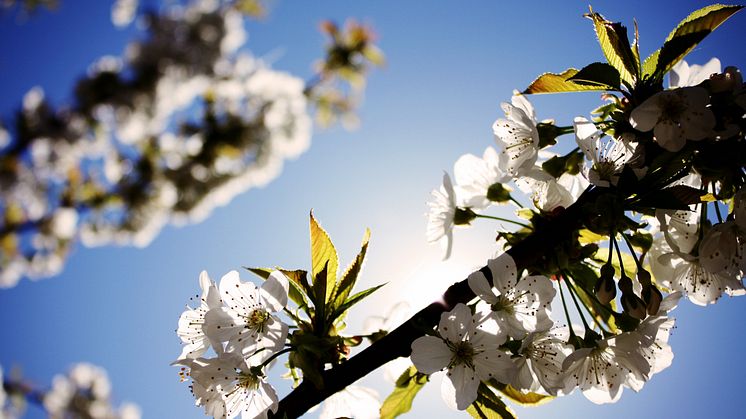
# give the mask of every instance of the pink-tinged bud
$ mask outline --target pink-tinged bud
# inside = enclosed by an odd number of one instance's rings
[[[602,304],[606,305],[616,297],[616,285],[612,276],[605,275],[607,276],[602,275],[597,281],[594,288],[594,291],[597,297]]]
[[[739,89],[743,83],[743,79],[739,70],[735,67],[729,66],[720,74],[714,74],[710,76],[710,88],[713,93],[729,92],[733,92]]]
[[[663,297],[660,291],[653,285],[643,286],[641,295],[647,307],[647,311],[648,315],[655,315],[658,313]]]
[[[624,312],[633,317],[637,319],[642,320],[646,317],[646,306],[644,302],[638,296],[631,292],[623,293],[621,300],[622,305]]]

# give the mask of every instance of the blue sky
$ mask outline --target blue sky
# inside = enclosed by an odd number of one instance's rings
[[[315,129],[311,149],[295,161],[287,162],[281,176],[266,187],[242,194],[199,225],[168,227],[145,249],[110,247],[90,249],[78,245],[62,274],[39,282],[22,281],[16,288],[0,291],[0,363],[5,369],[19,364],[27,377],[37,383],[49,383],[53,375],[82,360],[107,368],[118,401],[129,400],[141,405],[145,418],[202,417],[185,384],[179,383],[177,369],[168,365],[182,350],[174,329],[187,299],[198,291],[197,275],[205,268],[214,279],[243,265],[306,268],[310,264],[308,246],[308,213],[311,208],[337,245],[344,264],[354,256],[365,227],[372,228],[371,247],[359,287],[390,282],[350,317],[349,330],[358,331],[366,315],[376,314],[393,302],[407,299],[416,310],[493,255],[494,225],[477,220],[473,229],[456,232],[454,254],[449,262],[440,262],[440,248],[425,243],[425,202],[445,171],[465,152],[479,154],[493,143],[490,125],[501,113],[498,103],[509,99],[512,90],[526,87],[538,74],[603,60],[589,21],[581,17],[587,10],[587,1],[545,2],[293,2],[276,0],[267,19],[249,24],[248,48],[258,56],[274,57],[274,67],[309,79],[312,62],[320,56],[324,39],[316,30],[320,20],[353,17],[373,25],[389,63],[371,75],[360,115],[363,124],[355,131]],[[740,320],[746,312],[746,301],[726,298],[705,310],[684,301],[675,312],[679,324],[671,339],[675,355],[673,366],[653,378],[639,395],[627,390],[619,403],[598,407],[576,394],[534,409],[518,409],[519,417],[735,417],[740,416],[741,378],[746,371],[741,352],[746,340]],[[39,84],[56,105],[67,102],[74,82],[98,56],[120,54],[137,29],[116,30],[109,21],[109,2],[64,0],[56,13],[43,12],[19,26],[11,16],[0,16],[0,118],[7,122],[27,90]],[[707,3],[694,1],[616,2],[594,1],[593,9],[632,28],[633,16],[639,24],[643,56],[657,48],[675,24],[693,10]],[[700,64],[717,55],[725,65],[746,66],[746,49],[735,42],[746,39],[746,14],[735,15],[691,53],[687,61]],[[574,116],[587,114],[600,102],[597,93],[532,98],[539,118],[553,118],[568,125]],[[438,379],[415,402],[413,416],[456,417],[440,402]],[[389,389],[376,372],[367,382],[384,396]],[[291,383],[278,378],[280,371],[271,371],[277,391],[288,392]],[[28,417],[41,417],[40,411],[31,406]]]

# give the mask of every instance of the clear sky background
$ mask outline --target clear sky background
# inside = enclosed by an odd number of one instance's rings
[[[453,259],[441,263],[439,248],[425,243],[425,213],[430,191],[439,185],[443,173],[464,153],[480,154],[492,142],[491,123],[502,115],[498,103],[509,100],[512,90],[525,88],[538,74],[603,60],[590,21],[582,18],[588,1],[371,2],[295,2],[275,0],[266,20],[250,22],[248,48],[258,56],[274,57],[274,67],[309,79],[312,62],[321,56],[324,39],[316,27],[321,20],[355,17],[374,26],[389,64],[370,76],[358,131],[315,129],[311,149],[297,160],[287,163],[281,176],[266,187],[242,194],[198,226],[168,227],[145,249],[109,247],[89,249],[78,246],[61,275],[36,282],[25,280],[13,289],[0,290],[0,363],[6,369],[21,365],[25,376],[39,384],[49,383],[53,375],[82,360],[107,368],[117,401],[129,400],[140,404],[145,418],[197,418],[203,415],[170,363],[182,350],[174,329],[188,297],[198,292],[198,273],[205,268],[215,280],[230,270],[246,265],[309,268],[308,215],[310,208],[335,241],[344,265],[355,255],[365,227],[372,228],[372,242],[359,288],[390,282],[351,315],[349,331],[358,332],[366,315],[381,314],[394,303],[405,299],[417,310],[494,254],[494,224],[478,220],[471,230],[456,231]],[[742,417],[744,331],[741,318],[746,312],[746,299],[725,299],[705,309],[684,301],[675,312],[678,321],[671,340],[675,356],[673,366],[653,378],[638,395],[627,389],[619,403],[598,407],[578,393],[537,408],[516,409],[521,418],[592,417]],[[127,42],[139,34],[134,26],[117,31],[109,19],[110,2],[95,0],[64,0],[56,13],[43,12],[20,25],[10,16],[0,16],[0,116],[7,123],[28,89],[40,84],[54,104],[70,102],[72,84],[98,56],[121,54]],[[686,14],[708,3],[691,1],[642,2],[596,1],[593,9],[632,28],[633,16],[639,23],[642,55],[648,56]],[[740,12],[708,38],[687,58],[690,63],[703,63],[715,55],[726,65],[746,66],[746,15]],[[575,115],[586,115],[601,101],[596,93],[531,98],[539,118],[553,118],[567,126]],[[439,399],[439,378],[415,402],[412,417],[457,417]],[[365,381],[385,396],[390,389],[377,372]],[[289,392],[290,382],[280,379],[278,369],[269,372],[279,393]],[[31,406],[27,417],[43,417],[40,410]]]

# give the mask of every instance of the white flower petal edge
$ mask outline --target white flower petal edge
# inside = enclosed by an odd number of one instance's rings
[[[449,258],[452,250],[452,238],[454,223],[454,219],[456,208],[456,195],[450,178],[448,174],[444,172],[443,182],[440,188],[432,191],[432,199],[428,202],[429,210],[426,236],[429,243],[440,242],[444,250],[444,260]]]

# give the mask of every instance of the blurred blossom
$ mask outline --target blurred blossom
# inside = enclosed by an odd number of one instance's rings
[[[138,0],[117,0],[112,7],[111,14],[111,19],[113,24],[118,27],[123,27],[129,25],[134,18],[138,7]]]
[[[289,74],[272,70],[264,62],[238,50],[246,41],[244,19],[232,2],[194,1],[185,6],[166,9],[163,14],[145,16],[149,36],[128,46],[125,59],[104,56],[89,68],[89,74],[75,87],[76,107],[55,109],[45,100],[43,89],[36,87],[27,92],[13,133],[0,129],[0,209],[4,215],[0,224],[0,239],[4,250],[0,255],[0,286],[13,286],[21,276],[45,277],[60,272],[75,237],[88,247],[110,244],[147,246],[167,223],[196,223],[209,216],[215,207],[227,204],[237,195],[250,188],[265,185],[281,172],[284,159],[297,157],[309,148],[312,128],[304,82]],[[123,23],[137,10],[137,1],[119,0],[111,11],[115,23]]]

